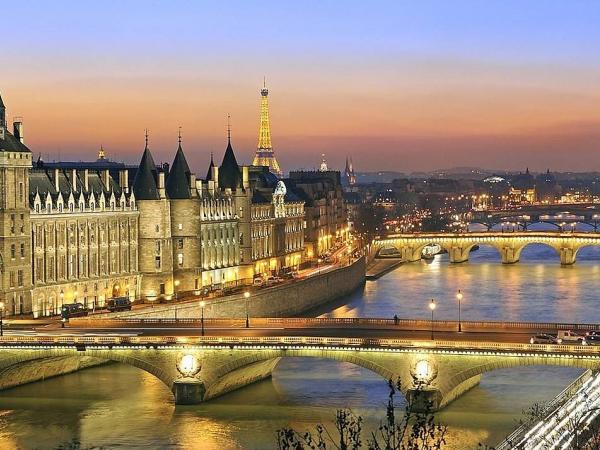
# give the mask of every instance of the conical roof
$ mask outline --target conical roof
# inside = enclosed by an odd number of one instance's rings
[[[166,191],[169,198],[174,199],[187,199],[191,198],[190,185],[190,179],[191,173],[180,143],[166,181]]]
[[[228,145],[224,155],[223,160],[219,169],[219,187],[235,189],[241,186],[242,177],[240,169],[235,157],[234,152],[232,148],[230,139],[228,139]]]
[[[0,108],[5,108],[5,106],[3,102],[1,94],[0,95]]]
[[[150,151],[147,146],[146,146],[134,179],[133,188],[136,199],[141,200],[157,200],[160,198],[157,186],[158,172]]]
[[[207,174],[206,179],[207,182],[213,180],[213,167],[215,167],[213,157],[212,151],[211,153],[211,157],[209,166]]]

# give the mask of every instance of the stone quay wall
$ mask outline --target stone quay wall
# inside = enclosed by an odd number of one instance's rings
[[[308,278],[287,283],[269,288],[251,291],[251,295],[247,302],[249,317],[288,317],[300,315],[305,312],[351,293],[363,284],[365,280],[365,258],[360,258],[351,265]],[[102,317],[141,318],[199,318],[201,314],[201,309],[198,301],[175,304],[163,304],[130,311],[102,315]],[[207,299],[204,314],[204,318],[241,318],[246,316],[246,300],[242,293],[219,298]]]

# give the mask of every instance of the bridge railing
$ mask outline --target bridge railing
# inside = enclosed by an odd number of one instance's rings
[[[277,348],[283,346],[287,348],[305,348],[329,350],[353,350],[358,348],[368,351],[383,351],[434,352],[454,354],[473,353],[480,355],[499,354],[518,357],[527,356],[544,356],[574,358],[587,358],[600,359],[600,347],[576,345],[545,345],[476,341],[424,340],[352,337],[276,336],[257,337],[249,336],[196,336],[190,337],[172,336],[5,336],[0,339],[0,348],[15,348],[24,347],[31,348],[76,347],[81,351],[86,346],[108,347],[117,346],[128,348],[187,346],[191,345],[210,346],[265,348]]]
[[[249,318],[251,327],[256,328],[340,328],[402,330],[426,331],[431,330],[433,321],[418,319],[353,318],[299,318]],[[71,318],[67,326],[77,328],[189,328],[201,328],[202,320],[198,318],[173,319],[169,318],[87,318]],[[464,332],[486,331],[507,332],[529,332],[533,333],[542,332],[555,332],[561,330],[570,330],[583,332],[592,330],[600,329],[600,324],[582,324],[543,322],[511,322],[489,321],[461,321],[461,327]],[[246,324],[246,318],[204,318],[204,326],[208,328],[244,328]],[[434,320],[433,325],[434,331],[456,331],[458,327],[458,321]]]
[[[547,419],[550,414],[567,402],[570,398],[574,396],[584,384],[588,380],[592,377],[593,373],[589,368],[553,399],[544,406],[543,410],[537,417],[530,419],[523,423],[518,427],[497,446],[496,445],[495,450],[509,450],[519,448],[530,429],[541,419]]]

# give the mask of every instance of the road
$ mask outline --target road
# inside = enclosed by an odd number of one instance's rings
[[[204,335],[208,337],[240,338],[249,337],[285,337],[369,339],[396,339],[422,341],[432,340],[431,320],[354,319],[276,318],[250,318],[248,328],[244,319],[205,319],[203,328],[199,319],[104,319],[82,318],[73,319],[64,329],[57,324],[48,325],[26,329],[5,329],[4,336],[153,336],[196,337],[201,335],[204,327]],[[508,323],[494,322],[461,322],[462,331],[458,332],[458,323],[451,321],[433,321],[433,338],[437,341],[521,344],[528,344],[532,335],[540,332],[557,334],[559,330],[576,329],[583,335],[586,331],[597,327],[592,324]]]

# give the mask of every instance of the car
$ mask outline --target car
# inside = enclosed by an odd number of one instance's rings
[[[253,282],[253,286],[255,286],[259,287],[264,285],[265,283],[264,279],[262,278],[254,278]]]
[[[111,312],[123,311],[127,310],[131,310],[132,306],[131,302],[128,297],[116,297],[114,298],[109,298],[106,304],[106,308]]]
[[[61,318],[65,320],[73,317],[77,317],[88,316],[89,310],[81,303],[74,303],[70,304],[64,304],[61,308]]]
[[[532,336],[530,340],[531,345],[532,344],[561,344],[562,340],[553,335],[547,334],[537,334],[533,336]]]
[[[591,330],[586,332],[586,336],[600,336],[600,330]]]
[[[283,281],[281,278],[273,276],[271,276],[267,278],[266,282],[266,286],[272,286],[279,283]]]
[[[577,344],[586,345],[586,337],[569,330],[564,331],[562,330],[558,332],[558,338],[564,343],[573,343]]]
[[[587,337],[586,338],[586,342],[588,345],[592,345],[597,346],[595,345],[600,345],[600,334],[595,334]]]

